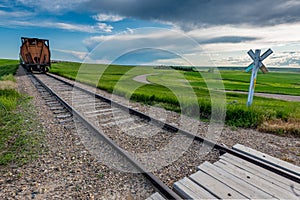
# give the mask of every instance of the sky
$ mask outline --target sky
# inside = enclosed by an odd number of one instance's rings
[[[53,60],[61,60],[100,63],[112,63],[134,65],[184,65],[207,66],[248,66],[252,61],[246,52],[252,49],[261,49],[263,54],[269,47],[275,52],[264,61],[265,66],[280,67],[300,67],[300,0],[261,0],[257,1],[239,0],[97,0],[18,0],[14,1],[8,0],[0,0],[0,58],[7,58],[18,59],[21,42],[20,37],[36,37],[50,40],[50,47]]]

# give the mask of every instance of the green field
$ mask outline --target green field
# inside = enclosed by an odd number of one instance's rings
[[[260,130],[277,133],[290,133],[296,135],[300,134],[299,128],[300,114],[300,102],[290,102],[259,97],[254,97],[254,102],[251,108],[246,107],[247,94],[228,93],[224,94],[223,89],[229,90],[248,91],[250,74],[240,71],[231,71],[209,72],[205,71],[201,72],[160,69],[155,69],[152,67],[136,67],[112,65],[108,66],[97,64],[84,64],[68,62],[62,62],[53,64],[50,72],[75,80],[87,83],[112,93],[120,95],[132,100],[148,104],[162,107],[189,115],[193,117],[210,120],[212,111],[219,113],[226,109],[226,123],[232,126],[250,128],[259,128]],[[266,74],[258,74],[258,78],[256,88],[256,92],[276,93],[281,94],[300,95],[299,73],[292,73],[275,72]],[[133,80],[134,77],[143,74],[151,74],[147,79],[155,84],[146,85]],[[194,111],[200,106],[200,113]]]
[[[300,95],[300,73],[293,73],[275,72],[271,72],[266,74],[258,73],[257,83],[255,91],[256,92],[270,93],[279,94]],[[237,71],[221,71],[224,83],[227,90],[233,90],[248,91],[250,79],[250,73],[246,73]]]
[[[10,60],[0,59],[0,64],[1,68],[0,73],[0,78],[1,76],[3,80],[3,76],[14,75],[18,67],[18,65],[19,61],[14,60]]]
[[[16,82],[14,75],[18,67],[18,61],[8,60],[0,60],[0,166],[13,165],[21,165],[36,157],[41,143],[42,131],[41,127],[36,119],[35,113],[29,97],[16,91]]]

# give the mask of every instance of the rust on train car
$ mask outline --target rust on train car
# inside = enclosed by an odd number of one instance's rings
[[[22,44],[20,48],[20,64],[25,67],[28,71],[37,71],[44,72],[44,73],[48,71],[51,65],[50,54],[49,40],[36,38],[31,38],[21,37],[21,40]]]

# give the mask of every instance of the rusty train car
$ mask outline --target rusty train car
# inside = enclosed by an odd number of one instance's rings
[[[50,58],[51,56],[49,44],[49,40],[44,39],[32,38],[21,37],[21,41],[22,43],[20,49],[20,64],[29,71],[38,71],[44,73],[48,72],[50,67],[51,67],[51,62]]]

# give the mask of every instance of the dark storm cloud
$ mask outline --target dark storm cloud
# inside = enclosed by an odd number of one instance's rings
[[[222,37],[219,37],[213,38],[206,40],[203,41],[199,40],[197,41],[202,44],[219,43],[237,43],[249,41],[253,41],[258,39],[260,38],[252,37],[248,37],[232,36],[226,36]]]
[[[140,19],[151,20],[158,20],[170,22],[179,25],[184,28],[189,28],[208,25],[239,24],[248,24],[260,26],[265,25],[271,25],[281,23],[286,23],[298,21],[300,18],[300,5],[298,0],[255,0],[251,1],[247,0],[118,0],[96,1],[91,0],[85,3],[82,8],[95,12],[100,12],[116,14],[128,17],[132,17]]]

